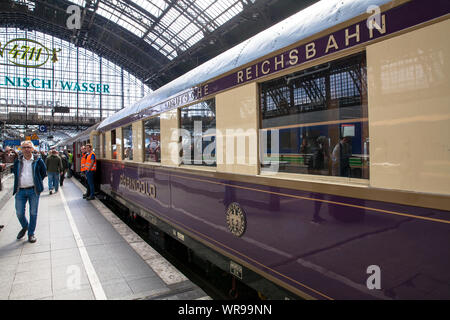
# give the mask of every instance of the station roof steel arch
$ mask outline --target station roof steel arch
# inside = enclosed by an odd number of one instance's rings
[[[145,83],[154,90],[255,34],[271,26],[277,22],[312,4],[318,0],[159,0],[5,0],[0,5],[0,26],[17,27],[22,29],[35,30],[55,36],[96,53],[119,65]],[[81,9],[80,29],[69,29],[66,22],[73,12],[67,12],[67,8],[72,5],[76,5]]]

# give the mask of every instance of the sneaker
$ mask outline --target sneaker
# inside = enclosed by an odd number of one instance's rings
[[[95,197],[87,197],[86,200],[95,200]]]
[[[49,194],[52,195],[52,190],[51,191],[50,189]]]
[[[83,199],[85,199],[89,196],[87,194],[83,194]]]
[[[31,243],[35,243],[37,240],[35,236],[33,235],[32,235],[28,237],[28,241]]]
[[[23,228],[18,234],[17,237],[18,241],[19,240],[23,238],[25,234],[28,229],[28,227]]]

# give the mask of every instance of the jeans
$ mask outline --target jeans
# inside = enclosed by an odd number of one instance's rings
[[[94,197],[95,188],[94,187],[94,175],[95,171],[87,171],[86,174],[88,185],[89,192],[88,197]]]
[[[15,202],[16,214],[23,229],[24,228],[28,227],[28,236],[33,236],[35,231],[37,220],[37,214],[39,202],[39,196],[35,192],[33,187],[28,189],[19,189],[15,196]],[[25,209],[27,201],[29,202],[30,223],[27,220],[25,214]]]
[[[59,173],[57,172],[48,172],[48,185],[49,191],[54,189],[55,187],[55,191],[57,192],[59,187]]]

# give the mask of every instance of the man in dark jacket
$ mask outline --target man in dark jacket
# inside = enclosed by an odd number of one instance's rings
[[[51,196],[53,189],[54,187],[55,189],[55,193],[57,193],[59,188],[59,184],[60,172],[64,171],[63,170],[63,167],[61,159],[58,154],[57,150],[54,148],[51,149],[51,154],[47,157],[45,163],[47,168],[48,176],[48,183],[49,193]]]
[[[60,174],[60,186],[63,186],[64,179],[65,177],[65,172],[66,174],[68,167],[69,169],[69,165],[67,157],[63,152],[60,152],[59,155],[61,159],[63,168]]]
[[[15,202],[16,214],[22,227],[22,229],[17,236],[18,241],[23,237],[28,229],[28,240],[32,243],[36,242],[36,237],[33,235],[36,227],[38,207],[40,194],[44,190],[43,180],[47,174],[46,167],[43,161],[40,157],[34,157],[32,153],[34,148],[32,142],[28,140],[22,142],[21,146],[23,155],[16,159],[13,166],[14,182],[13,195],[15,195]],[[25,216],[25,209],[27,201],[29,204],[30,220],[29,224]]]

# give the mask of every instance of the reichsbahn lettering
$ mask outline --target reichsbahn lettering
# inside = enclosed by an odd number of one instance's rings
[[[362,42],[362,30],[367,33],[366,41],[373,39],[376,33],[383,35],[387,33],[386,24],[386,15],[381,15],[381,26],[372,21],[371,28],[365,27],[365,22],[356,24],[343,30],[338,31],[323,38],[318,39],[265,60],[257,64],[245,68],[239,71],[234,74],[235,84],[241,84],[271,73],[277,72],[292,66],[299,65],[313,59],[353,46]]]

